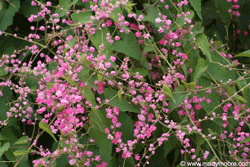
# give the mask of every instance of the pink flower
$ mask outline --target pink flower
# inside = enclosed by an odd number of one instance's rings
[[[90,157],[93,155],[93,152],[89,151],[88,150],[86,154],[89,158]]]
[[[199,104],[195,105],[195,109],[198,110],[202,109],[201,108],[201,106],[202,105]]]
[[[32,1],[31,4],[32,6],[36,6],[38,4],[34,1]]]
[[[106,68],[110,68],[111,67],[111,63],[109,62],[105,62],[105,66]]]
[[[146,119],[144,115],[143,114],[139,114],[138,117],[139,120],[141,121],[145,121]]]
[[[34,113],[33,112],[33,110],[30,106],[28,107],[27,107],[26,111],[30,114]]]
[[[51,6],[51,2],[49,0],[47,3],[46,1],[46,6]]]
[[[97,87],[97,91],[99,94],[103,94],[104,92],[104,86],[107,84],[105,82],[101,82]]]
[[[120,37],[119,36],[115,36],[115,40],[120,40]]]
[[[118,123],[118,120],[116,116],[115,115],[112,119],[112,123],[115,124],[116,124],[117,121]]]
[[[115,138],[118,139],[120,139],[122,135],[122,132],[116,132],[115,134]]]
[[[140,160],[140,155],[138,154],[136,154],[135,157],[136,160]]]
[[[43,26],[42,26],[38,29],[41,31],[45,31],[45,27]]]
[[[111,55],[110,59],[112,62],[116,61],[116,57],[112,56]]]
[[[157,23],[160,23],[162,20],[158,17],[159,18],[155,19],[156,24]]]

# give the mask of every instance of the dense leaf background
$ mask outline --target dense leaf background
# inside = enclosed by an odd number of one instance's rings
[[[185,11],[190,11],[188,18],[192,19],[194,26],[192,30],[193,36],[186,34],[180,41],[182,46],[178,51],[186,53],[189,57],[180,71],[186,76],[187,80],[174,88],[164,85],[161,90],[167,95],[169,113],[169,117],[182,125],[181,130],[189,132],[184,125],[190,118],[178,114],[179,107],[187,97],[193,96],[197,85],[207,88],[211,86],[211,82],[216,83],[226,83],[230,78],[234,81],[233,85],[226,85],[224,91],[231,96],[237,91],[236,102],[250,107],[250,97],[247,85],[250,79],[239,80],[240,76],[236,70],[230,71],[225,67],[223,68],[220,64],[233,67],[235,64],[221,56],[219,52],[225,52],[233,55],[232,60],[236,60],[245,65],[246,69],[250,69],[250,42],[248,33],[250,28],[250,0],[238,0],[239,10],[241,15],[237,17],[228,12],[232,5],[225,0],[189,0],[189,4],[181,9]],[[169,63],[173,64],[176,56],[170,55],[159,69],[155,64],[150,69],[149,62],[160,52],[158,48],[160,39],[164,39],[164,34],[156,32],[161,25],[155,22],[159,12],[165,15],[174,22],[170,27],[170,31],[175,31],[180,27],[185,27],[184,15],[177,19],[173,16],[183,12],[174,5],[171,0],[166,0],[162,3],[157,0],[130,0],[127,6],[114,10],[110,16],[114,23],[118,23],[118,13],[122,13],[127,16],[130,11],[137,15],[144,14],[142,22],[152,27],[151,37],[139,45],[138,40],[134,34],[135,30],[130,33],[125,25],[121,26],[127,34],[118,32],[114,27],[105,27],[96,31],[94,35],[86,34],[93,47],[97,48],[107,39],[107,33],[118,35],[121,39],[105,45],[104,50],[92,52],[95,56],[99,54],[106,54],[108,59],[115,53],[120,60],[127,56],[132,60],[129,64],[133,75],[137,72],[144,77],[144,81],[151,84],[157,83],[151,72],[159,73],[164,76],[168,71]],[[14,166],[17,159],[21,159],[17,166],[21,167],[32,166],[32,161],[42,157],[33,154],[34,150],[27,151],[31,138],[39,134],[38,129],[43,129],[43,134],[37,141],[37,146],[41,145],[53,151],[59,147],[68,147],[65,143],[66,139],[60,140],[61,136],[53,134],[49,126],[42,121],[43,115],[31,116],[36,121],[35,125],[26,125],[22,120],[7,116],[5,112],[11,110],[10,102],[14,103],[18,97],[17,93],[5,86],[1,86],[1,91],[4,96],[0,96],[0,121],[8,120],[8,126],[1,126],[0,137],[0,166]],[[23,39],[31,33],[30,26],[40,27],[45,24],[45,20],[39,19],[33,22],[27,20],[32,14],[36,14],[41,10],[41,6],[31,6],[31,0],[1,0],[0,5],[0,31],[9,35],[0,35],[0,59],[5,54],[11,55],[15,51],[33,45]],[[98,85],[94,84],[95,80],[102,81],[106,79],[102,73],[94,73],[87,67],[91,64],[83,58],[83,69],[78,75],[81,81],[89,84],[81,89],[82,93],[87,101],[96,106],[96,96],[109,100],[107,107],[118,107],[120,111],[118,119],[123,126],[119,129],[123,133],[122,140],[126,141],[134,139],[133,129],[140,111],[140,106],[131,103],[132,97],[122,94],[117,88],[105,87],[103,95],[93,91],[97,89]],[[88,145],[91,139],[95,140],[95,144],[89,145],[88,149],[96,155],[101,155],[103,161],[107,162],[111,166],[136,166],[134,159],[129,158],[125,161],[115,150],[111,140],[107,139],[105,128],[111,126],[110,120],[106,118],[105,108],[92,109],[87,117],[94,121],[88,124],[79,132],[83,134],[88,132],[88,136],[84,136],[76,142]],[[84,4],[79,0],[52,0],[52,13],[58,13],[60,19],[70,19],[77,24],[85,24],[89,22],[92,15],[89,2]],[[171,135],[162,147],[157,148],[154,155],[147,166],[178,166],[183,159],[191,158],[181,154],[182,144],[175,135]],[[212,103],[201,102],[202,109],[197,113],[197,117],[203,117],[212,113],[210,112],[221,113],[221,109],[215,108],[226,99],[217,95],[218,89],[212,89],[211,94],[201,91],[194,95],[200,98],[205,97],[210,99]],[[215,119],[203,121],[200,125],[203,134],[214,134],[218,137],[224,131],[234,131],[238,123],[235,119],[228,119],[230,126],[222,130],[222,119]],[[31,107],[36,111],[40,106],[36,104],[36,90],[40,88],[37,81],[42,77],[31,74],[24,80],[33,93],[28,95],[27,99],[32,103]],[[192,146],[196,148],[195,155],[203,155],[205,150],[210,150],[209,160],[214,160],[210,148],[200,134],[191,134],[189,136]],[[56,47],[52,45],[53,41],[47,35],[53,32],[46,32],[36,31],[40,36],[38,43],[50,46],[48,56],[53,58]],[[40,60],[44,62],[45,58],[38,57],[28,51],[20,51],[28,55],[19,54],[17,58],[25,62],[33,61],[33,67]],[[210,140],[211,145],[223,144],[222,148],[227,150],[216,150],[223,159],[228,150],[232,150],[232,139],[225,139],[226,142],[221,143]],[[72,25],[68,25],[59,23],[62,29],[69,30],[64,36],[73,35],[73,39],[69,43],[69,49],[75,47],[77,35],[72,29]],[[68,159],[69,154],[64,154],[52,162],[51,166],[70,167]],[[162,133],[166,133],[170,130],[159,123],[154,124],[157,128],[149,140],[158,138]],[[133,153],[138,154],[143,152],[150,142],[145,144],[137,143]],[[63,79],[68,85],[78,87],[78,83],[69,77],[64,75]],[[6,80],[10,75],[1,66],[0,71],[0,80]],[[57,61],[47,64],[48,71],[54,71],[58,65]],[[243,161],[242,157],[236,156],[229,161],[239,160]],[[85,8],[87,12],[79,14],[75,11]],[[18,77],[11,77],[12,82],[18,84]],[[130,23],[137,23],[133,19],[126,17]],[[188,75],[188,68],[192,68],[194,72]],[[70,16],[66,14],[67,9],[73,12]],[[117,62],[112,62],[111,67],[115,68]],[[165,10],[165,5],[169,5],[169,10]],[[162,107],[163,103],[159,103],[156,107]],[[245,132],[249,132],[249,127],[245,127]],[[53,87],[53,84],[48,83],[47,87]],[[247,137],[242,143],[249,142]],[[141,163],[147,164],[145,158]],[[156,118],[160,116],[153,112]],[[247,88],[239,92],[243,87]],[[48,2],[43,0],[42,4]],[[109,2],[115,4],[114,0]],[[177,4],[180,1],[174,0]],[[230,117],[232,112],[230,108]],[[18,35],[17,39],[14,34]],[[167,48],[172,51],[171,47]]]

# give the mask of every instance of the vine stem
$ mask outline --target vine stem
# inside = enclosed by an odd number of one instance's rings
[[[35,44],[43,48],[45,48],[49,50],[52,54],[57,55],[57,54],[48,47],[39,43],[34,41],[30,41],[18,36],[17,36],[10,33],[4,32],[2,33],[16,38],[22,40]]]
[[[221,162],[220,159],[213,148],[211,144],[204,134],[201,132],[197,132],[203,137],[204,136],[205,141],[206,141],[211,149],[215,156],[218,160],[220,162]],[[185,112],[186,111],[191,122],[194,126],[196,126],[191,118],[191,117],[188,110],[187,109],[185,104],[184,103],[185,108]]]

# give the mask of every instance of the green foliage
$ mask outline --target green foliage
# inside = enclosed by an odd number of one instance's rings
[[[122,125],[120,129],[119,129],[122,133],[122,138],[123,142],[125,142],[129,140],[132,140],[133,138],[133,131],[134,125],[133,127],[133,122],[130,116],[124,112],[121,112],[118,117],[118,121],[119,119]]]
[[[125,35],[123,35],[122,39],[113,43],[113,49],[114,51],[122,53],[137,60],[139,60],[146,69],[150,69],[149,68],[147,61],[143,55],[142,55],[139,47],[136,41],[136,40],[135,36],[130,33],[131,34]]]
[[[201,7],[201,0],[196,1],[198,0],[191,0],[189,1],[194,9],[201,20],[202,20]]]
[[[38,6],[32,6],[31,4],[32,0],[26,0],[21,4],[20,11],[19,9],[18,13],[22,14],[27,18],[29,18],[32,14],[34,15],[35,13],[35,15],[40,11],[40,7]],[[41,20],[41,18],[38,18],[38,20]]]
[[[12,25],[13,19],[14,16],[17,11],[19,10],[20,6],[20,1],[18,0],[12,0],[10,4],[10,1],[9,3],[4,1],[5,2],[1,2],[2,6],[0,12],[0,31],[4,31],[6,30],[8,26]]]
[[[199,59],[198,63],[195,69],[193,80],[195,82],[208,68],[208,66],[206,62],[202,57],[201,59]]]
[[[104,159],[108,161],[108,162],[111,161],[112,157],[111,155],[112,151],[112,144],[110,140],[105,140],[107,139],[107,135],[104,131],[106,127],[108,127],[109,124],[102,111],[98,110],[92,110],[90,117],[90,118],[92,121],[92,125],[89,127],[88,128],[90,137],[95,141],[100,150],[101,155],[105,158]]]
[[[196,36],[196,43],[197,45],[201,50],[204,55],[206,55],[208,60],[211,60],[210,49],[208,40],[206,35],[202,33],[197,35]]]
[[[104,28],[100,29],[102,30],[97,29],[95,32],[95,34],[90,36],[90,39],[93,44],[97,49],[98,51],[101,44],[105,44],[103,45],[105,46],[102,52],[104,54],[106,54],[108,59],[109,59],[113,52],[112,50],[112,46],[111,43],[107,42],[106,37],[107,37],[107,33],[110,33],[109,29],[106,27]]]
[[[250,50],[249,50],[242,52],[234,56],[235,57],[250,57]]]
[[[170,97],[171,98],[173,98],[173,95],[170,88],[166,85],[164,85],[162,90],[163,92],[164,93]]]
[[[228,28],[231,21],[231,15],[228,11],[228,10],[230,7],[230,3],[227,3],[227,0],[215,0],[213,1],[214,3],[217,11],[215,12],[218,13],[218,14],[220,18],[225,24],[227,28]]]
[[[0,149],[0,159],[4,153],[4,152],[8,150],[10,146],[10,143],[9,142],[5,142],[5,144],[4,142]]]
[[[176,146],[178,144],[178,140],[175,136],[171,136],[168,138],[168,142],[165,142],[164,145],[164,157],[168,157],[167,156],[171,151],[173,151],[173,150]]]
[[[244,133],[250,131],[246,120],[250,106],[249,85],[250,42],[247,35],[242,32],[249,32],[249,9],[250,3],[246,1],[239,1],[241,17],[237,17],[228,12],[234,2],[230,3],[225,0],[188,0],[189,4],[178,7],[180,2],[176,0],[161,2],[157,0],[121,2],[118,6],[117,1],[113,0],[96,10],[90,9],[101,4],[105,1],[91,2],[84,2],[77,0],[61,0],[52,2],[52,6],[48,7],[50,13],[44,17],[39,16],[33,23],[23,23],[28,26],[23,28],[13,21],[14,16],[18,20],[23,17],[28,18],[32,15],[36,15],[44,7],[40,4],[48,1],[34,1],[40,5],[35,6],[31,5],[32,0],[5,0],[0,2],[0,29],[2,34],[0,38],[0,63],[2,63],[2,54],[7,54],[17,59],[0,67],[0,82],[11,81],[11,90],[5,86],[0,87],[3,96],[0,96],[0,166],[30,166],[34,158],[32,152],[37,153],[29,145],[31,135],[41,137],[39,129],[53,137],[48,139],[48,143],[53,143],[51,151],[66,148],[72,151],[66,152],[61,150],[53,163],[50,156],[42,158],[47,161],[51,161],[49,165],[66,167],[70,166],[69,157],[77,160],[75,166],[83,166],[87,159],[100,155],[102,160],[107,162],[109,166],[134,166],[139,162],[134,159],[136,153],[142,156],[140,162],[142,166],[147,166],[145,155],[149,157],[149,166],[179,166],[180,160],[195,161],[191,156],[203,157],[205,151],[209,151],[208,161],[232,161],[236,160],[243,161],[241,147],[238,154],[233,157],[228,151],[234,153],[238,138],[239,126]],[[61,138],[58,142],[50,127],[65,111],[80,106],[84,108],[84,112],[75,114],[74,119],[82,123],[75,125],[73,132],[65,135],[58,130],[57,135]],[[112,137],[117,131],[122,132],[122,143],[131,144],[130,142],[137,138],[137,143],[131,147],[133,154],[128,158],[122,158],[124,149],[118,153],[116,149],[121,145],[112,143]],[[5,67],[12,66],[18,59],[21,63],[33,61],[27,76],[19,66],[17,72],[10,71],[6,73]],[[69,104],[56,106],[60,101],[60,96],[56,90],[61,83],[67,85],[64,89],[71,93]],[[194,153],[179,154],[185,144],[180,137],[181,132],[185,133],[184,139],[189,139],[190,147],[196,149]],[[149,137],[137,137],[135,127],[143,125],[141,135],[145,135],[150,125],[157,127]],[[112,109],[117,106],[120,112],[117,118],[122,127],[116,127],[111,117],[116,114],[108,114],[107,108]],[[24,104],[26,93],[16,91],[15,84],[29,87],[31,91]],[[37,76],[31,73],[41,62],[45,63],[45,67],[49,72],[43,71]],[[149,146],[158,144],[157,140],[163,136],[167,138],[160,147],[156,146],[154,152],[148,151]],[[72,150],[94,152],[93,157],[84,155],[80,159]],[[35,122],[39,120],[39,128],[35,126],[31,134],[29,126],[24,123],[30,120]],[[225,104],[233,104],[227,113],[227,120],[221,120]],[[170,28],[162,23],[156,23],[157,17],[164,21],[163,17],[172,22]],[[60,20],[58,24],[53,22],[49,17],[58,12]],[[98,68],[110,63],[110,56],[116,56],[116,61],[111,63],[111,68]],[[27,39],[27,34],[37,33],[41,39]],[[97,86],[101,82],[105,82],[104,94],[100,93]],[[70,64],[70,70],[60,69],[62,61]],[[240,106],[239,120],[235,119],[234,112],[236,106]],[[36,114],[37,108],[46,107],[46,114]],[[45,58],[39,57],[42,52],[53,59],[49,64]],[[233,139],[223,139],[223,134],[227,135],[231,132],[235,133]],[[49,97],[47,100],[36,98],[39,91],[45,91],[41,96]],[[35,111],[29,116],[25,115],[27,107],[31,107]],[[113,41],[115,36],[120,36],[120,40],[115,39],[113,43],[107,40],[107,33]],[[75,93],[84,99],[79,102],[74,101]],[[39,46],[38,52],[34,54],[30,46]],[[238,142],[242,144],[250,141],[249,136]],[[67,123],[75,120],[68,120],[68,112],[62,119]],[[138,31],[144,35],[149,34],[149,38],[135,35]],[[19,118],[7,117],[6,112],[10,112]],[[76,143],[66,144],[77,135]],[[181,57],[174,52],[187,54],[188,58]],[[129,62],[125,66],[123,61],[124,57],[129,57]],[[40,31],[39,27],[46,24],[46,31]],[[73,35],[73,39],[66,42],[67,35]],[[201,132],[194,130],[190,132],[189,126],[194,129],[201,128]],[[87,51],[82,51],[83,45],[88,46]],[[109,14],[102,18],[98,18],[102,13]],[[90,46],[95,47],[96,51],[89,51]],[[107,55],[105,60],[98,59],[103,55]],[[190,103],[191,110],[186,108],[186,103]],[[143,79],[138,79],[137,72],[142,75]],[[34,26],[36,31],[30,31],[30,26]],[[238,66],[236,59],[245,66]],[[76,67],[84,67],[79,73]],[[131,25],[125,26],[124,21],[128,21]],[[243,126],[237,124],[241,121],[245,121]],[[112,132],[108,136],[106,127]],[[136,14],[136,19],[131,16],[127,14]],[[169,38],[170,33],[178,36]],[[20,83],[19,78],[23,78],[24,84]],[[228,53],[233,55],[232,59],[228,58]],[[1,161],[13,161],[10,163],[1,163]],[[145,17],[138,20],[140,14]],[[108,21],[112,21],[112,25],[107,25]],[[128,75],[128,79],[124,79],[123,75]],[[95,57],[89,60],[88,55]],[[159,32],[159,28],[163,28],[163,32]],[[184,64],[176,64],[177,60]],[[91,162],[91,166],[99,165]],[[64,76],[57,77],[62,72]],[[72,74],[77,79],[71,79]],[[194,103],[196,97],[200,100]],[[230,124],[224,127],[226,121]],[[188,24],[187,19],[193,21]],[[161,44],[162,40],[168,44]],[[114,4],[116,8],[110,9]],[[45,123],[42,119],[50,121]],[[171,121],[172,128],[168,126]],[[23,131],[28,132],[22,136]],[[190,11],[190,15],[184,14]],[[18,34],[17,38],[12,34]],[[116,73],[109,75],[111,71]],[[48,80],[39,81],[43,78]],[[20,111],[14,112],[15,108]],[[66,20],[67,24],[62,24]],[[87,100],[92,106],[88,105]],[[57,24],[59,29],[55,28]],[[70,11],[69,15],[65,14]]]
[[[14,156],[16,156],[17,157],[18,156],[25,155],[31,152],[29,151],[18,150],[18,151],[13,152]]]
[[[2,68],[1,66],[0,71],[0,77],[4,76],[8,74],[9,73],[5,71],[3,66]]]
[[[7,118],[6,113],[9,109],[9,105],[8,104],[11,100],[12,95],[12,91],[8,88],[6,87],[2,87],[1,86],[2,90],[0,89],[3,93],[6,96],[0,96],[0,102],[1,100],[0,106],[1,110],[0,111],[0,120],[3,121]]]
[[[64,76],[63,75],[63,79],[65,79],[71,86],[78,87],[77,83],[72,79],[70,77]]]
[[[49,126],[50,125],[48,125],[44,122],[40,121],[39,124],[39,128],[43,130],[49,134],[56,142],[57,140],[52,132],[52,131]]]
[[[79,1],[77,0],[72,0],[74,1],[68,0],[59,0],[59,2],[58,6],[55,11],[55,13],[58,13],[59,15],[59,17],[65,16],[67,11],[74,5]],[[82,22],[82,20],[79,20],[79,16],[82,16],[81,13],[77,16],[78,15],[74,15],[77,13],[73,13],[71,16],[73,21],[76,22]],[[83,18],[82,18],[83,20],[85,19]]]
[[[104,94],[106,99],[109,99],[109,103],[108,104],[114,107],[116,106],[117,107],[122,111],[127,111],[131,112],[140,113],[139,108],[139,107],[132,104],[129,104],[127,100],[122,96],[120,101],[116,91],[112,89],[108,88],[105,89],[104,90]]]
[[[86,99],[86,100],[90,102],[90,105],[91,103],[94,107],[96,104],[95,97],[92,91],[88,86],[84,86],[83,88],[82,86],[82,94]]]
[[[183,85],[179,85],[181,86],[177,87],[173,93],[174,94],[174,98],[170,100],[169,104],[169,108],[170,112],[174,110],[176,108],[181,104],[182,104],[186,97],[190,95],[192,93],[190,92],[185,92],[185,87]]]
[[[23,136],[17,140],[13,145],[17,145],[24,144],[28,143],[28,136]]]
[[[79,13],[75,13],[71,14],[71,17],[72,19],[75,23],[79,23],[84,24],[91,20],[90,17],[93,15],[91,13],[87,12],[81,13],[83,12]]]

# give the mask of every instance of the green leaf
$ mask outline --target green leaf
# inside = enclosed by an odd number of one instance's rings
[[[4,159],[0,158],[1,165],[1,167],[7,167],[9,166],[5,163],[7,162],[1,162],[2,161],[6,161]],[[1,3],[1,2],[0,1],[0,3]]]
[[[59,15],[59,17],[61,17],[65,15],[66,15],[66,13],[70,8],[72,6],[78,2],[78,0],[73,0],[71,3],[71,0],[59,0],[59,2],[58,6],[55,11],[55,13],[58,13]]]
[[[151,46],[147,46],[143,48],[143,52],[144,54],[148,52],[154,51],[154,48]]]
[[[206,140],[199,134],[195,134],[196,138],[195,142],[196,144],[196,145],[195,155],[199,155],[197,154],[201,151],[201,147],[200,147]]]
[[[97,76],[99,83],[102,81],[103,76],[102,75],[98,73]]]
[[[173,96],[173,95],[170,88],[166,85],[164,85],[162,89],[163,93],[164,93],[170,97],[172,100]]]
[[[211,60],[210,49],[208,40],[206,35],[202,33],[203,34],[198,34],[196,37],[196,45],[200,48],[204,55],[206,55],[209,60]]]
[[[247,103],[248,103],[246,99],[241,96],[237,94],[236,96],[237,100],[238,100],[246,104]]]
[[[107,139],[107,135],[105,132],[105,128],[109,127],[111,125],[108,123],[108,119],[105,116],[104,110],[104,112],[99,110],[91,110],[90,117],[90,119],[92,123],[91,127],[88,129],[86,129],[87,131],[89,130],[89,134],[91,138],[95,141],[97,145],[100,149],[101,154],[104,156],[109,160],[113,159],[112,158],[111,154],[112,150],[112,144],[111,140]]]
[[[194,36],[196,36],[196,35],[204,32],[204,27],[202,26],[202,22],[196,22],[192,30]]]
[[[235,57],[250,57],[250,50],[249,50],[242,52],[234,56]]]
[[[54,83],[52,83],[46,82],[47,89],[51,89],[53,87]]]
[[[183,27],[185,22],[185,18],[186,18],[183,14],[181,17],[177,18],[175,22],[174,21],[172,25],[171,23],[170,30],[174,31],[175,30],[179,27]],[[190,13],[191,14],[186,17],[190,20],[192,20],[193,16],[194,16],[194,12],[191,10],[189,10]]]
[[[0,96],[0,121],[3,121],[7,119],[7,117],[6,113],[9,109],[9,102],[13,101],[12,100],[12,91],[7,87],[1,87],[2,89],[3,96]]]
[[[140,49],[136,40],[136,37],[132,34],[131,33],[123,36],[125,37],[122,40],[116,41],[113,43],[113,49],[117,52],[119,52],[129,56],[135,59],[140,61],[144,67],[149,70],[149,66],[146,59],[142,54]]]
[[[36,15],[41,11],[41,7],[37,5],[38,6],[32,6],[31,4],[32,0],[25,0],[24,2],[22,1],[21,0],[22,4],[18,12],[18,13],[22,14],[27,18],[28,18],[32,15],[30,14]],[[39,18],[35,20],[38,21],[42,19],[42,17],[37,17]]]
[[[151,6],[150,8],[146,8],[146,13],[143,19],[141,20],[145,21],[149,21],[157,27],[159,27],[162,25],[157,23],[156,24],[155,19],[157,19],[159,17],[158,14],[159,12],[156,6]]]
[[[135,7],[136,3],[131,3],[130,1],[126,4],[125,8],[129,14],[130,12],[131,14],[131,11],[133,8],[134,5]]]
[[[229,10],[231,8],[231,4],[226,1],[228,0],[214,0],[214,2],[216,9],[216,14],[217,12],[221,20],[225,23],[227,28],[228,28],[229,24],[230,26],[231,18],[231,14],[228,12],[228,8]]]
[[[61,77],[66,80],[71,86],[78,87],[77,83],[72,79],[66,76]]]
[[[68,167],[69,166],[69,162],[67,158],[68,158],[68,154],[62,154],[60,157],[56,158],[57,166],[60,167]]]
[[[37,80],[36,80],[32,78],[40,79],[39,76],[36,76],[33,74],[28,75],[31,77],[25,77],[24,80],[25,81],[27,86],[30,88],[35,90],[39,88],[39,85]]]
[[[52,134],[52,130],[50,129],[49,125],[48,125],[44,122],[40,121],[39,124],[39,128],[40,128],[45,131],[57,142],[57,141],[53,133]]]
[[[5,142],[1,148],[0,149],[0,158],[1,158],[4,152],[8,150],[10,146],[10,142]]]
[[[80,13],[72,13],[71,16],[72,20],[76,23],[79,23],[84,24],[92,20],[89,18],[93,15],[92,14],[88,12],[82,12]]]
[[[8,74],[9,73],[5,71],[3,66],[2,68],[1,66],[0,71],[0,77],[4,76]]]
[[[191,40],[187,42],[183,42],[182,45],[185,51],[188,55],[189,62],[188,67],[193,69],[194,70],[198,62],[199,56],[199,54],[198,49],[194,49],[194,45],[193,40]],[[192,79],[193,76],[193,73],[190,74]]]
[[[134,68],[136,69],[132,69],[133,74],[134,73],[139,72],[139,75],[141,75],[145,77],[147,74],[148,76],[148,70],[147,70],[143,68]]]
[[[223,43],[220,41],[213,41],[213,42],[212,46],[216,47],[215,46],[219,47],[222,46]]]
[[[248,137],[243,140],[239,142],[242,143],[250,142],[250,137]]]
[[[202,57],[201,59],[199,59],[198,63],[195,69],[193,80],[195,83],[196,81],[208,68],[208,66],[206,62]]]
[[[75,39],[73,38],[68,42],[68,46],[71,48],[75,46]]]
[[[25,155],[29,153],[30,153],[30,151],[18,150],[14,152],[13,151],[14,156],[18,156]]]
[[[223,59],[221,55],[214,53],[216,52],[211,52],[211,57],[213,62],[208,62],[208,68],[207,70],[212,77],[213,75],[213,79],[210,77],[212,82],[213,81],[214,78],[219,83],[221,79],[224,82],[228,81],[230,79],[235,80],[239,77],[238,76],[237,72],[233,70],[231,71],[230,71],[226,68],[225,68],[214,62],[220,62],[221,64],[228,65],[232,65],[234,64],[230,64],[224,59]],[[204,74],[204,76],[207,75],[208,77],[210,76],[206,74]]]
[[[171,150],[172,151],[177,145],[176,144],[178,143],[178,139],[173,135],[171,135],[168,139],[168,141],[164,142],[164,157],[168,157],[167,156]]]
[[[220,96],[217,95],[216,90],[213,89],[211,93],[207,93],[204,91],[199,91],[197,92],[197,96],[198,98],[207,97],[205,98],[212,100],[210,101],[212,102],[208,103],[205,101],[201,103],[202,108],[207,112],[205,113],[210,113],[214,108],[216,106],[220,104]],[[203,76],[199,78],[198,83],[199,86],[206,87],[206,88],[210,86],[211,86],[211,80],[208,79]],[[219,112],[219,108],[218,108],[214,110],[216,113]]]
[[[200,18],[202,21],[201,7],[201,0],[189,0],[189,1],[196,12],[197,14]]]
[[[175,89],[174,94],[174,98],[170,100],[169,107],[170,112],[174,110],[176,108],[181,104],[182,104],[187,96],[191,94],[191,92],[182,93],[182,91],[185,91],[185,89],[184,85],[181,85]]]
[[[97,49],[98,50],[100,45],[103,44],[105,45],[102,52],[101,53],[101,54],[105,54],[107,56],[106,59],[108,60],[113,53],[112,46],[112,44],[108,42],[107,41],[106,39],[107,35],[105,34],[110,33],[109,29],[106,27],[102,28],[101,30],[97,29],[94,34],[90,36],[90,39],[93,44]]]
[[[187,88],[190,90],[195,90],[196,86],[196,83],[194,82],[190,82],[189,84],[188,82]]]
[[[63,105],[60,105],[60,106],[56,108],[56,110],[58,113],[62,112],[64,108]],[[55,105],[53,106],[56,106],[56,102]]]
[[[117,95],[119,99],[120,103],[121,101],[121,95],[122,89],[120,89],[117,93]]]
[[[55,62],[51,63],[49,63],[48,66],[48,70],[51,72],[56,69],[59,65],[59,63]]]
[[[104,91],[105,98],[111,100],[109,101],[109,105],[110,105],[114,107],[118,107],[120,111],[127,111],[131,112],[140,113],[140,111],[139,107],[132,104],[129,104],[127,100],[122,96],[121,97],[121,101],[120,101],[118,96],[117,95],[117,91],[114,90],[109,88],[106,88]]]
[[[119,23],[118,19],[119,19],[118,13],[119,14],[123,15],[122,14],[122,12],[120,7],[116,8],[115,8],[112,13],[109,14],[110,18],[113,20],[115,21],[113,22]],[[120,27],[122,27],[126,33],[129,33],[126,26],[124,24]]]
[[[17,139],[18,141],[18,137],[16,136],[18,132],[18,131],[15,130],[13,126],[10,126],[10,122],[11,123],[10,121],[7,127],[6,125],[3,129],[2,127],[1,134],[0,138],[2,135],[3,139],[6,138],[12,145]]]
[[[247,81],[245,79],[241,80],[240,76],[236,81],[238,88],[241,89],[247,85]],[[243,92],[242,90],[243,96],[244,98],[249,99],[250,99],[250,96],[248,96],[249,90],[249,88],[245,88]],[[250,100],[248,100],[249,101],[250,103]]]
[[[232,86],[228,86],[227,85],[226,90],[229,96],[232,96],[234,94],[234,90]]]
[[[119,116],[117,117],[119,121],[122,125],[119,129],[120,132],[122,132],[122,137],[121,137],[123,142],[125,142],[129,140],[133,140],[133,128],[134,130],[133,122],[130,116],[124,112],[120,112]]]
[[[79,80],[81,80],[84,84],[88,78],[89,79],[90,76],[89,71],[90,71],[87,67],[83,67],[83,71],[82,69],[78,74],[78,76]]]
[[[13,19],[15,15],[15,13],[19,10],[20,6],[20,1],[18,0],[13,0],[10,2],[12,3],[2,2],[3,3],[2,10],[0,10],[0,29],[1,31],[5,31],[6,30],[8,26],[12,25]]]
[[[7,140],[8,140],[8,138],[2,134],[0,132],[0,141]]]
[[[83,87],[82,88],[82,94],[86,99],[86,100],[90,102],[91,105],[92,103],[92,106],[96,106],[96,102],[95,97],[92,90],[88,87],[90,86],[85,86]]]
[[[25,144],[28,143],[28,136],[23,136],[17,140],[13,145]]]

